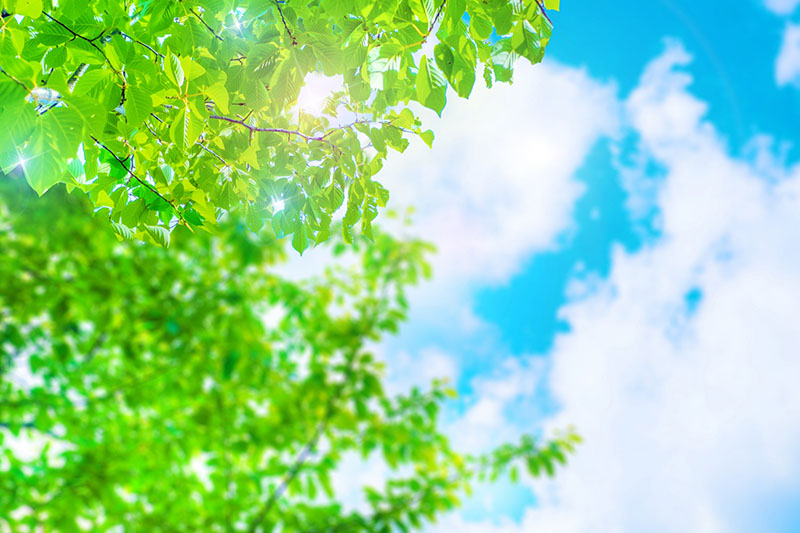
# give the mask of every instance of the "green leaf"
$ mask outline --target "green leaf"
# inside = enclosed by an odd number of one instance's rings
[[[544,4],[546,9],[553,9],[551,10],[559,11],[560,7],[560,0],[544,0]]]
[[[433,64],[429,64],[426,56],[422,56],[420,60],[420,64],[416,80],[416,92],[417,100],[423,105],[437,112],[440,116],[446,102],[446,80],[442,72]]]
[[[15,0],[11,6],[11,12],[14,14],[21,15],[35,19],[40,17],[43,8],[42,4],[42,0]]]
[[[130,240],[134,239],[135,235],[133,231],[130,228],[123,224],[112,221],[111,220],[111,224],[114,231],[119,237],[125,240]]]
[[[434,134],[432,130],[427,130],[421,133],[420,132],[420,136],[425,143],[431,148],[433,143],[434,138]]]
[[[212,100],[221,113],[225,114],[229,113],[229,94],[223,82],[220,82],[204,89],[205,94]]]
[[[32,188],[41,196],[51,187],[60,181],[63,173],[62,159],[53,147],[54,143],[45,131],[43,127],[39,126],[35,130],[29,146],[30,150],[26,154],[21,156],[22,165],[26,179]]]
[[[511,44],[514,50],[534,63],[541,61],[544,51],[541,45],[539,37],[532,25],[526,20],[521,20],[514,28],[511,40]]]
[[[59,46],[49,50],[45,58],[45,62],[48,68],[53,69],[57,68],[63,65],[66,59],[67,51],[65,46]]]
[[[189,57],[181,57],[180,60],[181,69],[184,74],[185,78],[190,81],[195,79],[205,74],[206,70],[198,63],[194,61]],[[182,85],[182,82],[177,85]]]
[[[130,223],[136,239],[152,240],[143,225],[171,225],[177,213],[181,227],[216,231],[217,221],[236,211],[249,214],[248,228],[261,231],[273,198],[266,185],[283,179],[285,191],[302,189],[308,192],[303,210],[308,241],[313,245],[331,238],[331,225],[363,215],[364,199],[347,214],[343,191],[357,181],[366,184],[383,170],[389,150],[404,151],[415,134],[430,146],[434,134],[407,108],[412,100],[442,115],[449,86],[462,98],[470,97],[480,67],[488,84],[511,80],[519,56],[539,62],[553,30],[539,3],[516,0],[380,0],[373,2],[350,0],[269,3],[204,0],[188,3],[145,0],[136,3],[26,0],[9,0],[0,37],[0,62],[6,75],[0,75],[0,168],[10,171],[35,151],[31,139],[34,127],[41,124],[60,169],[55,178],[27,172],[40,192],[59,180],[88,194],[95,207],[115,205],[109,216],[113,222]],[[136,154],[135,173],[171,197],[171,208],[95,146],[97,141],[116,154]],[[289,204],[282,218],[276,217],[275,227],[287,234],[296,234],[301,208]],[[325,101],[324,116],[315,117],[297,110],[307,105],[297,101],[302,87],[311,100]],[[342,128],[341,112],[357,114],[364,122]],[[40,95],[58,93],[60,104],[52,108]],[[344,178],[332,188],[330,177],[335,171]],[[326,81],[320,86],[310,82],[312,75]],[[380,209],[386,202],[369,192]],[[136,204],[137,217],[131,217],[130,204]],[[83,172],[74,172],[78,158]],[[369,222],[361,229],[371,233]]]
[[[161,245],[161,246],[168,247],[170,243],[170,233],[168,229],[164,227],[151,225],[145,225],[145,229],[155,242]]]
[[[153,110],[153,106],[152,97],[147,89],[139,87],[128,87],[126,94],[125,110],[130,125],[134,127],[141,125]]]
[[[185,76],[180,59],[174,54],[170,52],[168,59],[164,62],[167,75],[178,88],[182,87],[185,81]]]
[[[470,20],[470,33],[477,39],[484,40],[492,36],[493,28],[491,21],[478,14],[474,14]]]
[[[295,250],[301,254],[307,249],[309,244],[308,237],[306,231],[305,225],[301,224],[298,230],[294,234],[292,241],[292,246]]]

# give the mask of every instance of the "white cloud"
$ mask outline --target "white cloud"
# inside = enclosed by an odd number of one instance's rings
[[[553,246],[558,235],[571,225],[572,205],[583,189],[572,176],[597,140],[604,135],[613,134],[618,125],[615,87],[593,81],[585,71],[546,62],[533,68],[520,64],[513,86],[498,84],[488,91],[479,80],[468,102],[451,93],[442,120],[425,117],[425,123],[437,133],[432,151],[417,141],[404,153],[390,158],[380,176],[391,192],[391,205],[413,205],[417,207],[416,230],[437,245],[439,251],[434,259],[436,275],[442,283],[462,285],[472,282],[503,282],[516,272],[532,252]]]
[[[641,152],[667,170],[656,194],[639,201],[657,203],[662,237],[633,255],[617,248],[608,280],[595,279],[574,291],[575,301],[562,310],[573,331],[558,338],[552,353],[551,391],[563,410],[547,424],[557,428],[575,423],[587,441],[554,482],[528,481],[536,490],[540,505],[527,509],[519,524],[509,520],[472,523],[456,515],[446,517],[434,530],[491,533],[555,532],[734,531],[750,497],[790,485],[800,474],[800,390],[794,382],[800,373],[800,358],[795,356],[800,337],[796,316],[800,316],[800,252],[795,232],[800,225],[800,169],[783,167],[762,137],[752,144],[753,160],[731,158],[718,132],[703,118],[708,105],[687,92],[692,78],[679,70],[691,60],[685,50],[673,43],[646,70],[623,110],[626,123],[641,136]],[[531,254],[553,245],[555,237],[570,225],[572,204],[581,191],[572,176],[598,137],[615,134],[618,109],[612,86],[598,84],[581,71],[550,65],[526,73],[509,92],[478,93],[463,109],[454,101],[437,131],[436,150],[414,149],[386,165],[394,202],[420,205],[418,224],[440,246],[436,278],[427,295],[416,295],[434,309],[467,307],[470,286],[507,280]],[[543,371],[524,358],[474,383],[465,413],[448,428],[460,447],[475,451],[515,436],[521,428],[509,416],[509,406],[536,395]],[[390,365],[399,364],[398,384],[416,377],[402,369],[421,368],[422,354],[389,355]],[[435,351],[436,372],[457,376],[460,371],[450,355]],[[467,323],[478,329],[488,327],[449,313],[434,318],[459,330]],[[696,288],[703,294],[698,308],[689,310],[685,295]],[[375,465],[364,474],[382,479],[388,472]],[[533,116],[539,111],[531,126],[515,124],[521,116]],[[539,123],[556,127],[550,135],[539,133]]]
[[[547,365],[545,358],[528,356],[514,356],[498,362],[496,370],[487,375],[483,375],[473,378],[471,385],[471,394],[465,398],[466,408],[462,416],[450,422],[447,430],[455,446],[459,451],[469,453],[480,453],[505,442],[516,440],[523,431],[515,422],[512,416],[511,406],[536,396],[546,377]],[[533,418],[535,409],[527,404],[524,409],[529,418]]]
[[[800,6],[800,0],[765,0],[764,2],[766,7],[771,11],[777,14],[782,15],[788,15],[792,13],[799,4]]]
[[[458,379],[459,370],[455,358],[450,354],[434,346],[423,349],[413,356],[407,352],[403,351],[392,355],[388,369],[388,378],[386,382],[387,392],[391,394],[405,394],[414,386],[427,390],[434,379],[447,379],[451,385],[455,385]],[[380,355],[385,359],[385,355],[377,350]]]
[[[780,86],[791,84],[800,84],[800,25],[796,24],[787,24],[784,32],[781,47],[775,65],[775,75],[776,83]]]
[[[741,517],[756,510],[745,505],[754,495],[791,486],[800,473],[800,391],[795,382],[800,370],[798,317],[800,313],[800,255],[796,228],[800,227],[800,169],[788,169],[782,181],[763,179],[758,163],[730,158],[718,133],[702,117],[706,106],[686,91],[691,78],[677,69],[690,59],[684,50],[673,43],[662,56],[652,62],[626,104],[627,117],[641,137],[642,149],[668,170],[657,197],[663,235],[656,243],[632,255],[616,249],[609,279],[595,282],[587,294],[562,310],[573,331],[558,338],[552,356],[551,390],[564,409],[551,422],[555,427],[574,422],[587,440],[566,470],[553,482],[534,482],[540,496],[540,507],[528,509],[520,524],[466,524],[456,516],[443,523],[441,530],[517,533],[525,531],[584,532],[688,531],[693,532],[736,531]],[[695,311],[688,309],[684,295],[698,287],[703,297]]]

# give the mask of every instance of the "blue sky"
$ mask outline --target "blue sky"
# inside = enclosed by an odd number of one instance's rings
[[[593,2],[564,0],[561,13],[552,13],[556,28],[543,65],[519,67],[513,86],[476,92],[467,103],[451,97],[443,119],[425,118],[438,134],[433,150],[416,147],[388,163],[384,174],[396,205],[418,205],[416,232],[438,244],[434,280],[414,293],[411,320],[399,336],[380,346],[397,388],[448,375],[462,394],[450,411],[447,426],[462,449],[475,452],[524,432],[545,433],[572,423],[587,439],[576,457],[554,481],[524,480],[520,486],[482,487],[461,512],[431,531],[499,533],[613,531],[798,531],[800,524],[800,399],[792,376],[800,375],[799,341],[800,254],[796,253],[800,211],[800,171],[797,141],[800,112],[800,9],[796,0]]]

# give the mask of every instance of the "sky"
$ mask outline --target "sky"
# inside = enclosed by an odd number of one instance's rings
[[[800,322],[800,146],[800,0],[598,2],[563,0],[560,13],[550,13],[556,27],[543,64],[518,66],[513,85],[476,90],[467,102],[450,94],[443,117],[423,116],[437,136],[432,151],[419,143],[387,162],[381,179],[392,193],[391,206],[416,205],[414,232],[437,244],[434,279],[413,292],[411,318],[399,334],[376,348],[388,363],[390,385],[396,390],[448,376],[461,394],[448,408],[445,424],[457,447],[474,453],[526,433],[542,435],[573,425],[586,440],[554,480],[531,479],[480,487],[461,509],[428,528],[431,533],[615,532],[800,532]],[[340,488],[378,482],[390,473],[377,461],[349,464],[338,481]]]

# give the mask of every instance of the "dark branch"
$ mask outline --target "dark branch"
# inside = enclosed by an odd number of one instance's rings
[[[126,171],[129,175],[131,177],[170,205],[173,209],[180,222],[185,225],[186,223],[178,208],[173,201],[169,199],[159,192],[155,187],[133,173],[130,167],[126,164],[124,160],[119,157],[109,148],[93,136],[90,136],[93,141],[111,155]]]
[[[0,66],[0,73],[1,73],[10,79],[14,82],[19,85],[28,92],[30,92],[30,89],[22,82],[7,72]]]
[[[125,33],[120,31],[119,34],[124,38],[143,47],[147,48],[147,49],[160,58],[164,58],[164,56],[149,45],[130,36]]]
[[[221,41],[225,40],[212,28],[207,24],[197,12],[195,12],[193,8],[188,10],[190,11],[189,12],[193,14],[200,22],[204,26],[213,34],[215,38]]]
[[[48,430],[41,430],[32,422],[19,423],[19,427],[23,429],[29,429],[56,439],[61,439],[63,438],[54,433]],[[12,424],[4,422],[0,422],[0,428],[12,429]]]
[[[127,83],[123,73],[114,66],[105,53],[94,41],[100,37],[102,33],[95,38],[91,39],[79,34],[63,23],[56,19],[47,12],[42,12],[43,15],[63,28],[75,37],[88,43],[100,53],[110,68],[120,79],[122,83],[121,87],[122,91],[121,104],[125,102],[125,92],[127,85]]]
[[[553,25],[552,21],[547,14],[546,8],[541,0],[536,0],[541,12],[551,25]]]
[[[428,31],[428,36],[431,33],[438,21],[442,13],[446,3],[446,0],[442,0],[442,1],[430,25],[430,29]]]
[[[276,0],[275,4],[280,15],[283,25],[291,39],[292,46],[296,46],[298,43],[294,35],[287,25],[283,12],[280,6],[280,1]]]
[[[195,143],[202,148],[202,149],[210,154],[216,158],[226,166],[232,166],[220,156],[200,142],[199,141]]]
[[[228,122],[240,125],[246,128],[251,132],[264,132],[281,133],[289,135],[295,135],[303,139],[308,142],[313,141],[326,143],[328,144],[337,151],[341,151],[338,147],[328,140],[326,138],[330,133],[320,136],[314,136],[303,133],[297,130],[291,130],[280,128],[267,128],[252,126],[246,123],[244,120],[236,119],[219,115],[210,115],[209,118]]]
[[[350,379],[356,355],[352,356],[348,362],[345,371],[345,379],[328,398],[324,415],[317,425],[314,432],[298,454],[289,470],[284,476],[278,486],[255,516],[252,523],[248,529],[248,533],[254,533],[267,516],[269,512],[285,492],[290,484],[297,476],[307,460],[315,451],[320,438],[328,426],[331,419],[336,411],[336,404],[342,395]]]

